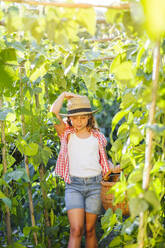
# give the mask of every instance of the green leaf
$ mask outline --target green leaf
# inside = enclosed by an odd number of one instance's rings
[[[26,155],[27,156],[34,156],[38,153],[38,149],[39,145],[36,143],[30,142],[32,143],[27,143],[26,140],[22,139],[21,140],[17,140],[16,143],[17,148],[19,149],[21,153]]]
[[[112,209],[108,208],[108,209],[104,215],[101,219],[101,225],[103,229],[104,229],[108,228],[110,221],[111,217],[112,219],[113,213]]]
[[[113,152],[117,152],[122,149],[122,143],[120,139],[119,139],[115,140],[115,141],[112,145],[111,151],[112,150]]]
[[[11,109],[0,109],[0,119],[1,121],[5,121],[7,117],[8,114],[13,112],[12,111]]]
[[[122,12],[121,10],[113,9],[108,9],[105,14],[106,19],[107,23],[109,23],[113,24],[114,22],[117,23],[122,21]]]
[[[134,120],[134,116],[132,112],[129,112],[128,117],[127,124],[129,125],[133,124]]]
[[[115,68],[118,68],[120,66],[121,62],[121,55],[120,55],[116,56],[116,57],[112,62],[110,66],[110,73],[114,74],[115,73],[117,69]]]
[[[141,60],[143,53],[144,55],[145,49],[143,46],[139,51],[136,58],[136,67],[139,67],[140,65]]]
[[[109,208],[106,212],[104,216],[102,217],[101,221],[101,225],[104,230],[104,233],[102,237],[101,236],[101,240],[102,240],[108,236],[113,229],[114,225],[116,224],[117,220],[116,214],[113,214],[113,213],[112,209]]]
[[[140,246],[137,244],[128,244],[123,247],[125,248],[138,248]]]
[[[65,68],[64,73],[65,77],[71,69],[74,64],[75,56],[71,54],[69,54],[65,57],[64,62],[64,66]]]
[[[16,115],[17,114],[13,113],[12,109],[11,112],[10,110],[7,116],[6,121],[13,122],[17,121],[16,120]]]
[[[46,59],[44,55],[40,55],[36,60],[35,62],[35,66],[33,70],[31,72],[30,79],[31,81],[35,81],[38,77],[41,77],[45,75],[47,71],[45,65],[46,67]]]
[[[30,27],[30,30],[29,30],[34,38],[39,42],[40,42],[44,34],[45,30],[45,18],[39,17],[37,19],[31,18],[33,21],[33,22]]]
[[[140,212],[143,212],[147,210],[149,206],[147,202],[143,199],[139,198],[131,198],[129,202],[129,206],[132,218],[134,218],[140,214]]]
[[[118,236],[114,238],[110,243],[109,247],[116,247],[117,248],[121,246],[122,242],[122,240],[120,236]]]
[[[17,50],[24,52],[26,48],[25,47],[23,43],[23,42],[20,41],[20,42],[12,40],[11,46]]]
[[[5,194],[1,191],[0,192],[0,199],[6,198]]]
[[[16,181],[20,179],[21,178],[25,180],[27,182],[29,182],[29,179],[25,168],[18,168],[20,169],[16,169],[16,170],[5,174],[4,176],[4,180],[8,183],[13,180],[17,180]]]
[[[12,248],[27,248],[21,244],[20,244],[16,242],[12,244]]]
[[[52,153],[50,148],[45,146],[44,149],[41,150],[41,158],[44,164],[46,165]]]
[[[134,145],[138,145],[143,138],[144,138],[139,129],[135,124],[132,128],[131,126],[130,133],[130,143]]]
[[[19,8],[14,6],[12,6],[8,8],[8,14],[6,18],[6,26],[5,24],[8,33],[11,33],[16,32],[22,30],[23,30],[22,22],[22,18],[19,13]]]
[[[5,196],[5,195],[1,190],[0,192],[0,198],[4,203],[4,204],[10,208],[11,210],[12,203],[11,205],[11,200]]]
[[[17,169],[17,170],[10,172],[6,173],[4,176],[4,180],[8,183],[13,180],[17,181],[18,180],[23,177],[24,173],[24,170],[20,169]]]
[[[115,69],[114,73],[117,79],[120,80],[130,80],[134,78],[134,71],[133,66],[131,61],[128,61],[124,62],[115,68]]]
[[[69,36],[67,36],[66,30],[62,28],[63,29],[61,29],[56,32],[55,31],[54,39],[55,43],[60,44],[58,45],[63,45],[64,47],[68,47],[69,41]]]
[[[136,219],[134,222],[131,222],[128,218],[127,221],[123,223],[123,226],[121,231],[121,235],[125,236],[124,237],[125,242],[127,240],[131,240],[128,238],[131,238],[132,240],[131,234],[133,234],[137,228],[137,227],[139,223],[138,223]]]
[[[15,159],[12,155],[8,154],[7,155],[7,165],[9,169],[12,165],[13,165],[16,160]]]
[[[38,144],[36,143],[30,143],[25,146],[24,147],[24,154],[28,156],[33,156],[37,154],[38,152]]]
[[[86,28],[89,33],[93,36],[95,34],[96,28],[96,13],[94,9],[92,8],[88,8],[90,9],[79,9],[76,14],[76,19],[78,23]]]
[[[2,10],[0,10],[0,19],[1,21],[4,15]]]
[[[160,209],[160,203],[158,198],[157,197],[156,193],[153,191],[147,191],[145,192],[144,193],[144,198],[150,205],[151,203],[151,207],[152,206],[154,210],[159,211]]]
[[[88,75],[83,75],[83,78],[88,89],[89,90],[93,92],[97,91],[96,90],[97,76],[96,72],[94,71],[92,71],[89,75],[87,74]]]
[[[50,216],[51,226],[54,226],[54,221],[55,217],[53,209],[51,208]]]
[[[40,42],[42,37],[43,37],[45,30],[46,24],[45,17],[44,19],[41,15],[39,16],[33,16],[33,18],[31,18],[31,15],[24,15],[22,19],[23,29],[27,31],[39,42]]]
[[[115,210],[115,213],[117,217],[118,220],[122,221],[122,210],[118,208]]]
[[[31,231],[31,227],[27,227],[29,226],[23,228],[23,234],[26,236],[28,236]]]
[[[10,189],[8,190],[12,190],[12,188],[10,186],[4,179],[0,178],[0,185],[6,186],[6,187]]]
[[[12,91],[13,83],[17,78],[17,71],[16,71],[10,66],[0,64],[0,91],[4,91],[2,90],[10,88],[11,92]]]
[[[2,198],[2,200],[6,206],[8,206],[11,210],[12,204],[12,203],[10,199],[6,197],[7,198]]]
[[[65,89],[67,84],[64,73],[63,69],[59,66],[57,67],[56,68],[56,69],[54,73],[55,73],[55,81],[59,87]]]
[[[3,63],[11,63],[9,62],[15,63],[13,62],[17,61],[16,50],[13,48],[8,48],[1,50],[0,55],[0,64]]]
[[[143,175],[143,168],[141,168],[143,167],[139,168],[133,171],[132,172],[129,177],[129,183],[134,183],[142,181]]]
[[[158,162],[155,162],[153,167],[151,171],[152,175],[154,173],[158,173],[162,171],[163,172],[165,172],[165,162],[161,161],[156,161]]]
[[[163,0],[143,0],[142,2],[144,9],[145,18],[146,24],[146,28],[151,38],[156,39],[165,31],[165,1]]]
[[[56,17],[58,16],[59,18],[60,14],[58,9],[57,11],[57,8],[53,8],[47,7],[45,8],[46,20],[46,30],[45,30],[49,40],[54,41],[55,35],[55,33],[59,20],[60,19]]]
[[[129,125],[127,123],[123,123],[123,125],[122,123],[118,129],[117,135],[119,136],[125,134],[127,134],[129,130]]]
[[[113,117],[112,122],[112,130],[111,132],[112,134],[114,130],[119,121],[130,112],[126,111],[122,110],[123,111],[120,111]]]
[[[135,104],[136,103],[136,99],[130,91],[129,93],[125,94],[122,98],[122,103],[121,101],[120,108],[122,109],[126,109],[130,107],[130,106]]]
[[[121,159],[120,165],[122,169],[124,169],[126,173],[128,173],[132,172],[133,168],[135,167],[133,158],[131,157],[129,152],[126,152],[122,154]]]
[[[49,40],[54,41],[55,35],[55,31],[54,27],[56,26],[56,22],[53,20],[46,20],[46,28],[47,26],[46,30],[45,30]]]

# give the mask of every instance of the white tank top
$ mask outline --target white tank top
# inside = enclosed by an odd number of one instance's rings
[[[69,173],[71,176],[82,177],[92,177],[101,174],[101,166],[99,162],[100,158],[99,155],[99,144],[97,138],[95,138],[92,134],[90,137],[86,138],[81,138],[77,137],[75,133],[70,135],[70,138],[68,143],[68,147],[69,167]]]

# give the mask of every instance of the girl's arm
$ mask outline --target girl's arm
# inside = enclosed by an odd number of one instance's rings
[[[69,99],[73,97],[77,97],[80,96],[73,93],[67,92],[63,92],[55,101],[52,105],[50,111],[55,114],[57,118],[60,122],[58,125],[56,123],[55,128],[56,130],[59,135],[60,135],[64,132],[65,128],[65,126],[64,122],[62,118],[59,114],[60,110],[62,107],[64,99]]]

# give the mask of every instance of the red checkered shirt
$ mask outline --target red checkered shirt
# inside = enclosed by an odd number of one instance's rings
[[[66,128],[64,133],[60,136],[61,146],[57,161],[55,171],[56,175],[57,175],[63,178],[66,183],[70,183],[69,168],[68,149],[68,135],[75,132],[73,128],[66,125]],[[97,130],[92,129],[91,131],[92,135],[98,139],[99,147],[100,160],[100,164],[102,168],[102,175],[105,175],[110,169],[110,165],[111,167],[110,161],[107,160],[107,156],[105,150],[105,149],[107,142],[105,137],[102,133]]]

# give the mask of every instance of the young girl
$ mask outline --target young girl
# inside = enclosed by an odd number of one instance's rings
[[[52,105],[51,110],[56,116],[60,122],[55,128],[61,140],[61,146],[55,170],[56,174],[64,178],[66,184],[65,191],[65,202],[70,225],[70,236],[68,246],[68,248],[80,248],[85,224],[86,244],[86,248],[97,248],[98,246],[95,230],[96,222],[98,214],[100,214],[101,206],[101,202],[100,195],[101,185],[100,183],[102,178],[110,169],[111,165],[107,162],[107,157],[105,152],[106,140],[103,134],[95,127],[95,123],[93,115],[94,111],[91,110],[90,102],[86,96],[82,96],[67,92],[63,92]],[[63,103],[64,99],[68,99],[67,109],[69,114],[61,114],[59,113]],[[67,122],[66,124],[60,116],[67,116]],[[115,172],[117,172],[119,168],[115,168]]]

